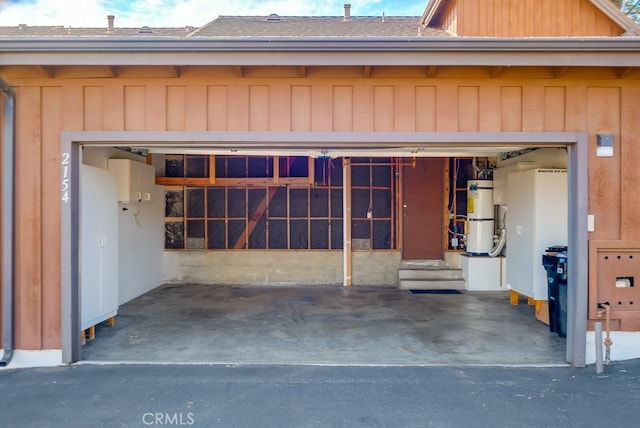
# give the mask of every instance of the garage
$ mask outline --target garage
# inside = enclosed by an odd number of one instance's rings
[[[282,177],[286,210],[282,211],[275,186],[260,190],[271,177],[223,177],[222,155],[162,155],[177,150],[160,144],[142,149],[157,153],[143,157],[130,151],[104,147],[105,142],[83,144],[82,155],[85,163],[109,165],[108,157],[128,157],[141,163],[158,158],[184,177],[155,177],[155,183],[167,183],[155,193],[162,193],[155,238],[146,248],[136,247],[146,240],[135,236],[143,221],[149,222],[150,203],[129,200],[117,203],[121,223],[133,215],[137,226],[118,235],[128,243],[120,246],[119,268],[126,266],[119,282],[126,292],[146,281],[152,290],[128,302],[122,297],[114,327],[100,323],[82,348],[82,357],[88,361],[142,361],[196,363],[222,363],[393,364],[566,364],[566,340],[550,332],[524,294],[518,306],[512,306],[501,259],[486,255],[494,244],[493,233],[489,247],[470,257],[496,264],[496,273],[482,266],[463,273],[460,258],[470,255],[452,246],[467,235],[445,222],[467,217],[466,180],[483,173],[477,165],[506,168],[513,160],[495,158],[501,153],[510,153],[520,167],[542,166],[566,171],[567,147],[558,147],[557,136],[535,136],[537,148],[520,149],[516,143],[470,148],[471,143],[456,142],[454,153],[465,156],[445,157],[437,144],[384,142],[370,134],[358,138],[375,138],[365,153],[396,153],[393,157],[350,156],[346,159],[328,157],[330,143],[322,141],[321,157],[296,156],[302,176],[315,169],[313,184],[305,177]],[[436,170],[441,187],[432,201],[439,219],[430,234],[438,236],[436,254],[417,259],[391,244],[402,235],[403,213],[411,203],[405,193],[396,198],[395,189],[406,189],[400,180],[410,178],[422,164]],[[233,198],[242,200],[243,211],[233,219],[245,218],[245,224],[265,222],[261,234],[236,232],[245,242],[237,248],[231,232],[223,233],[222,245],[209,235],[190,235],[188,209],[215,214],[211,209],[194,208],[195,201],[184,201],[205,179],[209,189],[195,194],[195,198],[225,199],[226,213],[233,211]],[[374,233],[354,236],[350,255],[344,255],[343,205],[352,213],[351,225],[371,219],[395,225],[380,234],[387,240],[371,239],[382,228],[353,226]],[[307,219],[299,214],[286,222],[294,225],[291,231],[277,233],[295,243],[293,248],[285,248],[293,263],[282,262],[282,243],[268,236],[270,222],[297,210],[296,203],[304,208]],[[161,261],[163,250],[166,264],[167,252],[178,251],[184,276],[176,278],[175,264],[167,264],[164,276],[158,279],[157,272],[129,275],[133,269],[155,264],[140,259],[155,253]],[[242,159],[243,171],[256,164],[261,172],[269,162],[278,162],[281,157],[252,156]],[[333,234],[326,227],[314,228],[311,222],[324,219],[333,210],[341,233]],[[192,160],[196,170],[215,173],[218,186],[181,165]],[[401,281],[402,271],[416,275],[421,265],[437,278],[417,278]],[[176,222],[176,199],[183,203],[180,229],[166,222]],[[221,269],[242,271],[234,276],[216,276]],[[351,284],[343,264],[345,257],[351,260]],[[396,156],[404,153],[431,152],[436,156]],[[292,236],[300,234],[305,229],[304,248]],[[352,200],[344,200],[343,188],[350,185]],[[452,209],[457,198],[458,216],[442,214]],[[207,151],[220,153],[221,149],[209,141]],[[458,278],[438,279],[437,274],[458,274]],[[106,195],[92,184],[90,194]],[[183,233],[176,248],[176,229]],[[356,170],[345,180],[344,169]],[[310,238],[320,230],[325,239]],[[444,182],[463,177],[457,185]],[[473,136],[495,141],[496,136]],[[465,196],[448,194],[450,188]],[[214,172],[203,158],[216,165]],[[328,196],[337,189],[340,197]],[[184,178],[189,185],[178,188]],[[421,138],[443,138],[440,134]],[[305,195],[295,197],[294,189]],[[301,229],[294,221],[305,222]],[[319,138],[301,134],[299,138]],[[471,156],[482,152],[491,156]]]
[[[444,360],[473,364],[588,364],[594,354],[595,324],[607,320],[617,356],[629,355],[638,336],[637,287],[633,287],[640,244],[635,177],[639,43],[637,26],[601,0],[567,0],[576,11],[574,26],[530,26],[528,22],[557,22],[551,10],[502,5],[506,14],[460,6],[462,1],[428,1],[423,17],[368,18],[222,17],[199,29],[94,29],[3,29],[0,71],[3,94],[3,241],[3,348],[5,355],[30,356],[51,362],[140,360],[125,349],[146,340],[148,360],[168,362],[183,348],[183,361],[233,363],[254,354],[277,364],[278,358],[313,363],[367,363],[346,351],[359,349],[375,364],[441,364]],[[545,326],[546,280],[540,254],[555,245],[567,246],[566,340]],[[548,207],[537,198],[560,189],[559,183],[538,191],[534,181],[513,183],[532,171],[562,176],[566,192]],[[200,342],[225,344],[223,353],[189,355],[191,330],[211,333]],[[530,230],[550,230],[566,218],[566,227],[546,241],[512,250]],[[527,225],[513,212],[546,215],[542,228]],[[313,36],[291,36],[308,27],[319,24]],[[57,37],[24,37],[35,30],[55,33]],[[476,25],[490,18],[505,24],[488,28]],[[297,343],[305,346],[278,355],[277,350]],[[247,349],[228,345],[243,336]],[[230,34],[242,27],[255,38]],[[336,358],[315,357],[319,348]],[[372,357],[382,344],[392,350]],[[478,214],[484,200],[490,215]]]

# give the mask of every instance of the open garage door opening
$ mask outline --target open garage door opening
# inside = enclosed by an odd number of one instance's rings
[[[566,364],[566,340],[549,329],[546,308],[546,280],[539,246],[568,246],[568,191],[554,201],[558,223],[566,222],[563,242],[535,242],[517,269],[527,267],[542,284],[523,283],[508,274],[510,239],[517,240],[522,234],[509,235],[509,226],[522,232],[523,222],[510,223],[508,196],[526,193],[509,188],[510,180],[544,171],[563,175],[564,188],[568,189],[566,147],[525,147],[503,152],[491,147],[467,153],[456,151],[416,156],[383,156],[370,150],[359,156],[303,156],[299,153],[232,155],[161,151],[139,144],[133,151],[101,145],[84,144],[79,176],[80,298],[78,350],[83,359],[94,361],[141,361],[205,363],[410,364]],[[490,186],[490,215],[473,218],[487,196],[477,191]],[[110,211],[116,227],[112,231],[91,233]],[[136,168],[153,173],[151,188],[132,188],[148,172],[133,172]],[[100,207],[98,201],[114,197],[118,199],[98,215],[85,206]],[[93,317],[87,316],[91,306],[112,305]],[[123,196],[123,175],[127,177],[127,197]],[[108,267],[109,256],[117,262]]]

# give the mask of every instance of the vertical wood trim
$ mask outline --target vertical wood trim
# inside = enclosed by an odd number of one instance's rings
[[[621,113],[621,130],[620,134],[621,142],[620,156],[621,162],[621,192],[624,196],[621,200],[621,226],[623,238],[629,240],[640,240],[640,192],[640,169],[637,165],[640,158],[640,108],[638,108],[638,100],[640,100],[640,86],[622,88]]]
[[[16,159],[15,182],[18,196],[15,207],[16,228],[15,261],[16,265],[15,280],[18,285],[15,295],[15,344],[17,349],[35,350],[42,349],[42,227],[41,219],[42,209],[42,169],[42,146],[41,87],[21,87],[16,90],[16,142],[15,155]]]
[[[61,257],[60,248],[61,236],[60,219],[61,207],[59,186],[60,180],[60,133],[62,129],[63,110],[62,97],[62,89],[58,87],[45,87],[42,91],[42,104],[43,108],[42,117],[42,175],[41,179],[42,201],[41,219],[42,223],[42,274],[43,278],[42,299],[42,349],[61,349]]]
[[[228,86],[209,86],[207,89],[207,129],[213,131],[224,131],[228,130],[228,116],[229,112],[228,107]]]
[[[167,120],[167,131],[182,131],[186,130],[187,106],[186,107],[187,99],[186,89],[185,86],[167,86],[167,114],[166,112]]]
[[[303,86],[291,86],[291,131],[311,131],[311,118],[312,114],[311,109],[311,86],[307,85]]]
[[[103,87],[99,86],[88,86],[84,88],[84,121],[83,130],[103,130]]]
[[[351,164],[349,158],[343,158],[343,238],[344,246],[343,253],[344,257],[343,264],[344,268],[343,281],[344,286],[352,286],[352,242],[351,225],[352,221],[351,188]]]
[[[186,88],[186,96],[185,129],[189,131],[203,131],[207,130],[207,118],[208,114],[207,109],[207,87],[204,85],[188,85]]]
[[[216,180],[216,156],[214,155],[210,155],[209,158],[209,183],[211,184],[215,184]]]

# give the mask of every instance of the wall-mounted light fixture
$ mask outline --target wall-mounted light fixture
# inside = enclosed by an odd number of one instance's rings
[[[614,153],[613,152],[613,146],[614,138],[613,134],[596,134],[596,157],[612,157]]]

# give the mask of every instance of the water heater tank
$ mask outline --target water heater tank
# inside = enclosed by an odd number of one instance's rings
[[[467,208],[468,230],[466,238],[466,251],[472,255],[487,255],[493,247],[494,227],[493,184],[492,180],[470,180],[467,184]]]

